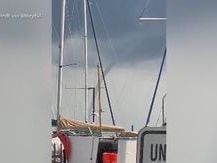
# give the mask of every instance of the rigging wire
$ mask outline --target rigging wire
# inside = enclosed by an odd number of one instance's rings
[[[54,36],[56,33],[57,41],[57,43],[60,39],[60,36],[58,32],[57,31],[56,27],[55,26],[53,22],[52,24],[52,28],[54,32]]]
[[[149,123],[151,114],[152,112],[155,99],[159,84],[163,68],[163,67],[165,60],[166,56],[167,48],[165,48],[163,57],[161,65],[160,70],[157,81],[156,85],[152,99],[148,114],[148,115],[145,126],[147,127],[148,123]]]
[[[68,39],[66,40],[70,41],[70,38],[72,38],[71,24],[70,20],[69,7],[70,9],[69,2],[70,1],[66,1],[66,13],[65,20],[66,26],[68,30],[68,37],[67,35]],[[71,115],[71,107],[66,107],[66,111],[65,109],[67,115]],[[66,104],[66,106],[70,106],[70,100],[65,100]],[[67,67],[72,65],[70,64],[68,65],[64,65],[64,67]],[[70,96],[67,96],[68,98],[71,97],[71,93],[70,92]]]
[[[92,14],[91,12],[89,0],[85,0],[87,1],[87,6],[91,22],[91,24],[92,28],[95,41],[96,48],[98,57],[101,70],[102,76],[104,83],[105,88],[108,102],[111,115],[113,125],[115,126],[115,121],[113,112],[110,99],[108,91],[107,82],[106,84],[105,76],[104,72],[101,58],[100,53],[98,42],[98,41],[96,37],[95,27],[94,24]]]
[[[81,19],[82,21],[81,16],[79,13],[79,9],[78,11],[79,6],[78,2],[77,5],[75,9],[76,9],[75,15],[76,14],[78,14],[74,16],[77,16],[78,23],[77,30],[78,32],[84,34],[82,32],[84,29],[83,25],[82,27],[82,23]],[[81,37],[81,39],[82,39],[82,38]],[[83,44],[83,41],[82,42]]]
[[[75,29],[76,31],[74,32],[78,34],[77,35],[76,37],[81,35],[81,37],[78,37],[78,47],[82,47],[82,48],[84,47],[83,40],[83,32],[81,31],[84,31],[81,20],[82,19],[80,14],[79,13],[79,9],[78,11],[79,7],[79,5],[80,4],[76,3],[75,10],[75,16],[74,21],[77,20],[77,25]],[[84,60],[83,56],[84,58],[84,55],[79,55],[77,59],[78,59],[79,63],[81,63],[79,62]]]
[[[73,22],[71,18],[73,16],[74,12],[75,0],[73,0],[72,3],[73,7],[72,5],[72,11],[70,15],[69,8],[70,8],[69,3],[66,3],[66,22],[68,25],[67,24],[68,29],[69,33],[68,31],[69,35],[69,41],[72,41],[73,36],[71,22]],[[73,56],[72,61],[74,58]]]
[[[108,38],[108,42],[110,46],[110,47],[112,50],[116,58],[118,58],[117,52],[115,47],[111,40],[111,38],[109,34],[109,30],[107,28],[105,24],[105,22],[103,18],[102,12],[97,1],[94,1],[96,5],[96,7],[99,13],[100,19],[101,21],[106,34],[107,40]]]
[[[76,19],[80,16],[79,13],[78,9],[79,7],[75,0],[73,0],[72,3],[66,3],[66,21],[68,29],[68,35],[70,40],[69,43],[73,45],[74,43],[72,38],[74,37],[73,34],[74,29],[77,33],[81,32],[78,30],[81,28],[77,27],[82,25],[79,22],[80,19]],[[74,68],[75,72],[76,73],[72,73],[73,78],[75,82],[74,83],[75,87],[77,88],[78,83],[81,83],[76,80],[77,79],[81,79],[78,76],[78,69],[75,69]],[[74,105],[72,105],[73,107],[73,114],[72,114],[75,119],[76,116],[76,109],[77,111],[79,107],[77,102],[73,102]],[[79,92],[75,89],[74,90],[74,95],[71,96],[73,100],[73,101],[77,101]],[[78,57],[74,57],[75,55],[72,57],[79,63],[79,59]],[[73,16],[77,17],[74,20],[79,20],[78,21],[78,25],[75,24],[77,24],[76,21],[73,21],[73,20]],[[72,21],[75,25],[75,28],[73,28],[72,27]],[[70,100],[67,101],[68,106],[71,106],[69,103]],[[64,65],[66,66],[70,66],[75,64],[67,64],[69,65]],[[71,109],[70,109],[66,111],[69,112],[71,112]],[[78,67],[78,64],[76,62],[76,68]],[[80,45],[81,45],[81,41],[78,41]],[[69,9],[72,8],[72,10]],[[71,46],[74,47],[76,46]],[[66,107],[68,108],[70,107]],[[69,115],[71,115],[70,113]],[[73,51],[72,52],[73,54]]]
[[[57,41],[57,45],[60,45],[58,43],[60,40],[60,33],[58,33],[54,23],[52,23],[52,34],[56,35],[57,39],[56,43]],[[57,64],[56,62],[56,56],[58,59],[58,55],[53,55],[56,54],[56,52],[58,53],[57,51],[60,50],[58,48],[58,46],[52,46],[52,54],[53,56],[51,57],[55,58],[54,61],[55,59],[55,65],[58,66],[59,65],[56,65]],[[54,44],[55,45],[53,40],[52,39],[52,44]],[[55,48],[55,50],[53,49]],[[54,51],[55,51],[56,51],[55,53]]]
[[[112,68],[114,67],[118,60],[118,56],[115,46],[112,41],[110,35],[109,31],[104,20],[101,8],[100,9],[99,5],[97,1],[94,1],[94,3],[96,7],[96,11],[98,11],[99,17],[102,24],[103,29],[104,29],[106,37],[108,41],[107,40],[108,46],[108,48],[112,50],[112,53],[115,59],[113,62],[108,65],[104,72],[105,72],[105,74],[106,76],[108,72],[109,73]],[[117,98],[116,102],[118,100]]]
[[[120,105],[119,106],[119,108],[125,108],[123,107],[122,107],[124,103],[124,102],[123,98],[128,96],[130,92],[129,89],[127,92],[126,86],[128,89],[128,81],[130,81],[130,83],[134,83],[135,77],[134,72],[132,71],[130,72],[129,72],[128,76],[130,76],[130,80],[128,80],[124,79],[124,82],[123,82],[119,92],[121,93],[119,94],[121,95],[117,96],[121,98],[117,98],[116,101],[116,106]]]
[[[77,24],[76,29],[75,29],[79,37],[80,34],[82,36],[78,38],[80,39],[78,43],[78,47],[82,47],[83,49],[84,45],[83,38],[84,38],[83,34],[84,28],[82,24],[84,22],[80,21],[82,20],[81,16],[81,12],[79,15],[79,5],[80,4],[76,3],[75,12],[75,19],[73,20],[77,20]],[[79,56],[78,60],[80,61],[84,61],[84,55],[79,55]]]
[[[82,47],[83,49],[84,45],[83,39],[84,35],[83,37],[84,26],[82,25],[83,23],[81,16],[81,13],[79,13],[79,7],[80,9],[79,3],[76,3],[75,10],[75,20],[77,20],[77,24],[76,28],[77,26],[76,30],[79,36],[80,33],[81,37],[80,38],[78,47]],[[84,72],[82,71],[77,73],[79,74],[77,75],[80,75],[78,79],[83,78],[84,73],[83,75],[82,73]],[[84,61],[84,55],[79,55],[79,56],[78,60],[83,61]],[[78,102],[77,104],[78,108],[82,108],[83,107],[81,102]],[[77,81],[78,83],[76,84],[80,84],[82,82]],[[82,115],[84,114],[84,110],[82,109],[83,114]],[[80,70],[79,68],[78,70]]]
[[[147,0],[143,9],[140,15],[139,14],[139,18],[143,16],[144,12],[145,12],[149,5],[151,0]]]
[[[76,113],[78,109],[78,106],[76,100],[77,102],[77,98],[78,94],[77,96],[77,91],[75,88],[74,93],[74,98],[73,98],[75,102],[73,102],[74,106],[73,112],[74,110],[73,115],[74,117],[72,118],[76,119]],[[73,0],[71,13],[71,17],[70,21],[73,22],[73,15],[76,13],[75,10],[76,3],[75,5],[75,0]],[[76,79],[78,75],[77,72],[77,68],[76,66],[74,73],[75,72],[73,77],[73,73],[72,75],[72,78],[75,78]],[[77,86],[77,80],[74,80],[75,86],[76,88]],[[71,37],[73,37],[72,35]]]
[[[158,118],[155,124],[156,128],[157,126],[157,125],[160,119],[161,113],[162,110],[160,109],[158,116]]]
[[[105,77],[115,65],[116,63],[115,61],[119,60],[118,59],[117,51],[116,50],[113,43],[112,44],[111,38],[109,34],[109,32],[107,28],[106,27],[102,12],[97,2],[98,1],[93,1],[96,3],[94,3],[98,12],[100,20],[102,24],[102,26],[105,32],[106,36],[106,37],[108,41],[107,43],[110,45],[107,47],[113,51],[112,54],[114,54],[115,58],[116,58],[114,62],[110,63],[105,69],[104,71]],[[99,84],[96,84],[95,88],[96,92],[96,97],[98,93],[98,87],[97,85]],[[92,108],[93,102],[92,100],[91,103],[90,108]],[[101,80],[103,80],[102,78]]]
[[[68,27],[67,25],[69,32],[69,36],[72,38],[73,37],[72,32],[71,22],[72,22],[70,18],[71,18],[70,15],[68,4],[66,2],[66,22],[68,23]],[[71,5],[73,5],[71,14],[73,15],[74,11],[74,8],[75,4],[74,6],[75,0],[73,0],[73,4]]]

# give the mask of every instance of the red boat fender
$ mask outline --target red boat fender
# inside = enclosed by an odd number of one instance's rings
[[[113,153],[105,152],[103,154],[103,163],[117,163],[117,153]]]
[[[70,159],[71,151],[71,143],[69,137],[64,133],[60,131],[57,131],[56,133],[52,135],[52,138],[58,137],[62,143],[64,147],[64,149],[66,160],[69,160]]]

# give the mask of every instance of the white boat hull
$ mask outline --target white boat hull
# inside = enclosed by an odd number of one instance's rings
[[[116,162],[121,163],[136,163],[136,158],[137,144],[137,140],[135,139],[129,140],[131,139],[119,139],[118,142],[118,161]]]
[[[70,140],[72,148],[72,149],[70,157],[69,163],[96,163],[98,147],[99,142],[99,138],[98,137],[86,136],[70,136]]]

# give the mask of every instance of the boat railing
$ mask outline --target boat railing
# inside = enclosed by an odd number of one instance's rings
[[[58,149],[58,145],[55,143],[53,144],[52,159],[52,163],[66,163],[65,156],[64,158],[63,146],[61,143]]]

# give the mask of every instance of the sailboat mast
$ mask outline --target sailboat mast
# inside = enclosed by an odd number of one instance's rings
[[[59,59],[58,76],[58,82],[57,103],[57,126],[59,129],[60,125],[59,126],[60,119],[60,112],[62,97],[62,73],[63,59],[63,55],[64,49],[63,51],[64,45],[64,35],[65,19],[65,12],[66,0],[62,0],[62,5],[61,22],[61,32],[60,37],[59,54]]]
[[[84,46],[85,62],[85,122],[87,122],[88,116],[88,108],[87,110],[88,106],[88,59],[87,44],[87,1],[85,0],[83,0],[83,4],[84,16]]]
[[[98,82],[98,92],[99,90],[98,95],[98,99],[99,113],[99,121],[100,131],[100,135],[102,132],[102,115],[101,117],[102,112],[101,97],[101,84],[100,79],[101,81],[100,76],[100,68],[99,64],[97,64],[97,68]]]

